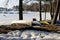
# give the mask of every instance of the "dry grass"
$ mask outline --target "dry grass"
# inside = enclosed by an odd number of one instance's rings
[[[13,24],[11,25],[1,25],[0,28],[0,33],[6,33],[13,30],[17,30],[29,28],[30,30],[31,28],[35,29],[33,28],[37,29],[42,30],[40,29],[45,30],[51,31],[60,32],[60,27],[53,25],[45,25],[38,27],[39,28],[34,27],[24,24]]]
[[[51,31],[56,31],[56,32],[60,31],[60,27],[53,25],[45,25],[40,27],[41,29],[45,29]]]

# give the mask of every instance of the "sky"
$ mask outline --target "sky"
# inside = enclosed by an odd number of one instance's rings
[[[19,0],[10,0],[8,4],[7,8],[11,8],[15,5],[19,5]],[[0,7],[5,7],[5,5],[7,1],[8,0],[0,0]]]

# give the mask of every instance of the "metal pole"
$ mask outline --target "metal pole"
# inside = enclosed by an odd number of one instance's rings
[[[23,20],[23,13],[22,10],[23,12],[22,4],[22,0],[20,0],[19,5],[19,20]]]

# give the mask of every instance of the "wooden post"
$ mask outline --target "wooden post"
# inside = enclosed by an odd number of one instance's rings
[[[41,0],[40,1],[40,22],[42,20],[41,11]]]
[[[55,24],[57,20],[58,15],[60,7],[60,0],[57,0],[57,2],[56,13],[55,13],[52,21],[51,24]]]
[[[22,10],[23,12],[22,4],[22,0],[18,0],[20,1],[19,4],[19,20],[23,20],[23,13]]]

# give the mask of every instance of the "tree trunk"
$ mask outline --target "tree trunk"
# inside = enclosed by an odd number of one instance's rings
[[[59,21],[60,19],[60,9],[59,11]]]
[[[57,20],[58,15],[60,7],[60,0],[57,0],[57,3],[56,12],[51,23],[51,24],[55,24]]]
[[[42,20],[41,11],[41,0],[40,1],[40,22]]]
[[[22,10],[23,12],[22,4],[22,0],[20,0],[19,5],[19,20],[23,20],[23,13]]]
[[[47,5],[45,3],[45,19],[43,20],[46,20],[46,15],[47,9]]]
[[[52,7],[52,1],[50,1],[50,10],[51,20],[53,19]]]

